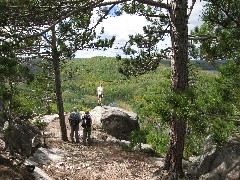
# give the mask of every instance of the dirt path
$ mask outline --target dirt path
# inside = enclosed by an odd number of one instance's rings
[[[153,175],[156,170],[161,166],[162,159],[154,158],[151,157],[146,154],[139,152],[129,152],[123,151],[119,141],[109,138],[106,140],[103,138],[105,134],[98,131],[93,131],[92,135],[93,143],[89,146],[85,146],[81,143],[79,144],[75,144],[64,142],[60,140],[60,129],[58,120],[50,122],[46,130],[48,134],[49,133],[53,134],[54,138],[48,138],[46,143],[48,148],[54,148],[61,149],[64,153],[63,158],[53,161],[47,165],[42,165],[40,168],[44,170],[52,179],[76,179],[74,180],[83,179],[135,179],[153,179]],[[70,128],[68,123],[66,119],[67,130],[69,136]],[[82,141],[82,130],[80,127],[80,138]]]

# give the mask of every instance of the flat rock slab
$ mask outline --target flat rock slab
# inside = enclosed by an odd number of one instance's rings
[[[53,162],[57,162],[62,160],[65,155],[68,153],[60,149],[56,148],[52,148],[48,149],[44,148],[39,148],[34,154],[34,155],[25,160],[25,164],[31,165],[35,165],[35,168],[33,173],[34,177],[38,180],[41,179],[48,180],[52,180],[52,178],[48,176],[45,172],[38,167],[36,166],[43,165],[48,165],[52,163]]]
[[[34,153],[35,154],[27,159],[28,160],[34,164],[32,165],[46,165],[52,162],[53,161],[60,161],[67,153],[60,149],[56,148],[52,148],[48,149],[44,148],[40,148]]]

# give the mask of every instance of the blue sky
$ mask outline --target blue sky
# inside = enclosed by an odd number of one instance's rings
[[[142,31],[142,27],[147,23],[144,17],[141,17],[133,15],[129,15],[125,14],[120,16],[114,17],[110,17],[106,19],[98,26],[97,31],[100,32],[102,26],[103,28],[104,26],[105,32],[103,35],[104,38],[109,37],[116,36],[116,41],[115,39],[114,47],[105,51],[87,50],[78,51],[76,54],[76,58],[88,58],[92,57],[97,56],[116,57],[117,53],[123,56],[123,54],[121,50],[117,48],[123,46],[128,39],[128,35],[132,34],[133,35],[137,33],[141,33]],[[193,29],[196,26],[202,25],[202,21],[200,21],[200,17],[203,7],[202,8],[203,1],[197,0],[190,17],[189,20],[189,31]],[[165,47],[169,46],[170,42],[169,38],[168,38],[159,45]],[[189,0],[189,5],[191,4],[191,0]]]

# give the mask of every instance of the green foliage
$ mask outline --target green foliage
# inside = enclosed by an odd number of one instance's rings
[[[139,130],[131,132],[131,136],[129,137],[131,137],[131,141],[130,146],[134,147],[137,146],[138,146],[140,150],[141,148],[141,143],[147,143],[147,141],[146,137],[148,133],[149,132],[144,129],[141,130]]]
[[[234,96],[232,98],[226,97],[226,92],[229,92],[229,97],[234,88],[235,89],[233,85],[222,83],[225,82],[229,82],[224,80],[227,76],[223,75],[216,75],[212,77],[208,75],[209,76],[199,74],[197,83],[191,88],[194,93],[194,97],[193,102],[195,110],[195,115],[191,119],[189,126],[189,130],[191,134],[195,134],[194,136],[198,137],[200,143],[204,139],[211,134],[212,140],[217,144],[215,145],[221,146],[225,142],[231,137],[234,130],[234,126],[231,120],[235,118],[234,116],[238,111],[235,105],[233,100]],[[228,66],[222,66],[223,69],[228,68]],[[237,97],[235,93],[235,99]]]
[[[219,81],[221,85],[219,88],[221,90],[224,101],[231,103],[233,103],[235,107],[235,108],[232,109],[239,109],[240,105],[239,97],[240,83],[239,77],[240,73],[240,64],[239,62],[240,60],[236,61],[230,61],[223,67],[218,70],[221,72],[221,76],[219,80]]]
[[[189,134],[187,134],[186,139],[184,153],[184,157],[198,156],[200,153],[201,155],[205,142],[206,144],[206,140],[207,136],[203,136],[203,134],[199,133],[189,132]],[[205,129],[203,128],[198,128],[201,129]]]
[[[39,130],[43,131],[46,127],[46,122],[42,122],[41,120],[38,119],[32,123],[35,124],[39,129]]]
[[[18,119],[25,120],[31,117],[32,113],[31,107],[27,102],[26,98],[20,93],[19,85],[23,84],[27,84],[33,80],[33,76],[31,73],[29,68],[24,65],[19,63],[17,57],[15,57],[14,51],[13,44],[8,42],[5,42],[0,45],[0,51],[2,55],[0,58],[0,76],[2,77],[0,81],[1,85],[0,94],[0,100],[2,105],[2,109],[1,110],[3,115],[2,117],[4,122],[7,121],[11,121],[14,119]]]
[[[125,151],[129,152],[133,151],[133,147],[129,145],[125,144],[122,146],[122,150]]]
[[[141,129],[143,130],[138,130],[131,132],[131,136],[130,134],[131,139],[130,144],[122,146],[122,149],[126,151],[132,151],[137,150],[135,149],[141,150],[141,144],[143,143],[147,143],[147,139],[146,139],[148,132],[146,129]]]
[[[202,18],[204,23],[200,28],[196,28],[192,33],[195,35],[199,35],[205,37],[200,40],[194,42],[196,43],[200,43],[200,46],[196,52],[199,56],[205,60],[210,61],[214,61],[218,59],[225,60],[235,60],[239,59],[239,30],[240,26],[238,22],[239,22],[239,17],[240,11],[238,7],[240,6],[240,1],[226,0],[218,1],[212,0],[208,0],[205,5],[203,14]]]
[[[30,85],[26,87],[22,87],[22,91],[25,95],[30,101],[29,103],[32,104],[32,107],[35,113],[38,114],[50,114],[55,112],[56,114],[57,110],[55,109],[54,111],[53,107],[56,103],[56,98],[54,92],[55,86],[53,81],[53,77],[52,77],[50,72],[46,69],[45,70],[35,75],[35,79],[34,80]]]
[[[17,57],[16,58],[13,49],[12,44],[8,42],[5,42],[0,45],[0,51],[2,54],[2,56],[0,58],[0,74],[2,78],[1,81],[8,83],[9,82],[19,83],[24,82],[29,82],[33,80],[33,76],[30,72],[29,68],[19,63]]]
[[[33,114],[33,110],[31,104],[29,104],[27,99],[24,97],[20,95],[18,96],[16,96],[13,98],[13,102],[12,106],[13,110],[13,114],[18,120],[18,118],[22,120],[27,120],[31,118],[32,118]]]
[[[234,125],[233,122],[229,122],[231,123],[224,121],[220,120],[216,120],[213,124],[212,128],[213,140],[218,146],[220,146],[224,145],[224,143],[228,141],[231,136],[234,129]]]
[[[146,138],[147,138],[147,142],[152,145],[152,147],[157,151],[155,152],[161,153],[165,153],[167,148],[168,144],[169,135],[167,131],[168,128],[164,124],[158,125],[155,123],[153,124],[149,124],[146,129],[148,130],[148,134]]]
[[[177,116],[188,122],[188,128],[185,151],[186,156],[196,155],[200,153],[208,136],[211,135],[213,142],[219,146],[230,138],[234,128],[232,122],[227,122],[228,118],[225,118],[232,114],[234,107],[226,101],[223,95],[225,94],[226,88],[222,89],[221,87],[226,87],[225,85],[221,85],[218,74],[207,73],[198,70],[192,66],[190,73],[190,85],[188,91],[180,94],[171,92],[170,82],[161,82],[160,86],[149,88],[150,91],[139,97],[134,99],[135,104],[135,109],[140,115],[145,116],[143,124],[148,125],[149,133],[147,139],[148,143],[152,144],[155,149],[159,152],[165,152],[168,141],[168,133],[165,131],[168,127],[161,129],[163,123],[169,124],[173,117]],[[223,125],[219,127],[219,119],[220,121]],[[233,103],[233,100],[228,99],[229,102]],[[151,119],[155,119],[154,124]],[[153,125],[149,127],[149,125],[153,123]],[[158,125],[159,122],[162,125]]]

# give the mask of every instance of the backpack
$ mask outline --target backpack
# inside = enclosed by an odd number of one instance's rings
[[[82,127],[84,128],[91,127],[91,119],[90,115],[86,115],[86,113],[83,118]]]
[[[75,126],[79,124],[79,120],[78,115],[76,112],[72,112],[70,115],[69,120],[69,122],[71,126]]]

